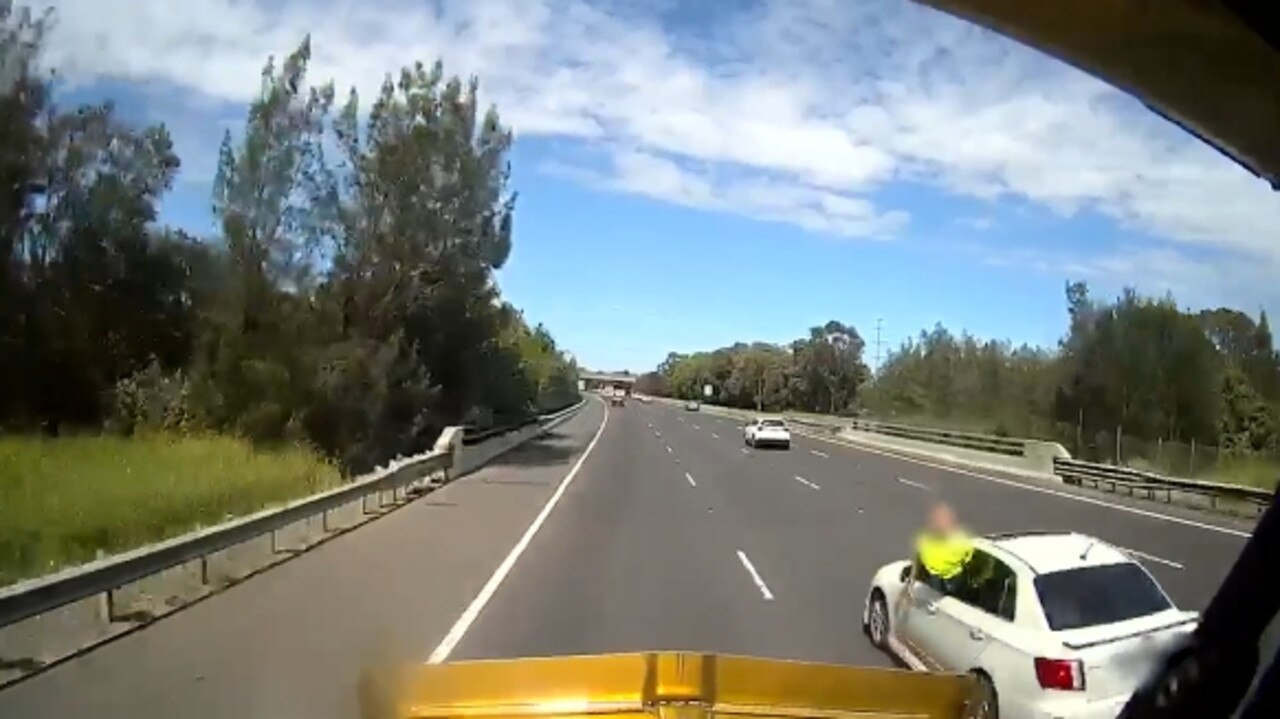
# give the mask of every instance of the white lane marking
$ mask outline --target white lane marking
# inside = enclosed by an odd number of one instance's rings
[[[679,421],[684,424],[685,420],[683,417],[677,417],[678,421]]]
[[[820,486],[798,475],[793,478],[797,481],[816,490],[820,490]]]
[[[652,429],[653,426],[651,422],[649,423],[647,423],[647,427]]]
[[[665,446],[665,448],[668,453],[672,453],[673,452],[672,448],[668,445],[669,446]]]
[[[829,455],[823,452],[816,450],[808,450],[812,455],[828,459]]]
[[[692,487],[696,487],[697,485],[695,481],[690,474],[686,472],[685,477],[688,482]]]
[[[774,597],[768,586],[767,586],[754,567],[745,553],[741,550],[737,550],[737,555],[740,561],[751,577],[766,601],[772,601]]]
[[[694,430],[700,430],[700,426],[695,424],[693,427]]]
[[[898,476],[897,481],[903,484],[911,486],[922,490],[931,492],[932,488],[926,485],[918,483]]]
[[[889,457],[961,475],[975,478],[1023,490],[1030,491],[1146,517],[1248,539],[1252,533],[1232,529],[1184,518],[1083,496],[1074,495],[1069,493],[1016,481],[994,477],[955,467],[927,461],[903,455],[808,434],[804,434],[811,438],[852,449]]]
[[[750,453],[749,449],[745,448],[741,448],[740,451],[744,454],[750,454]]]
[[[719,435],[713,432],[712,431],[711,435],[713,439],[719,439],[720,437]]]
[[[1113,545],[1118,549],[1125,553],[1129,554],[1172,567],[1179,570],[1184,569],[1184,565],[1170,560],[1129,548],[1117,545]]]
[[[428,658],[429,664],[438,664],[446,660],[473,623],[478,617],[555,507],[598,443],[608,422],[609,414],[608,406],[603,404],[605,413],[599,428],[581,456],[566,475],[542,509],[473,600],[466,608]]]
[[[654,436],[659,438],[661,437],[661,433],[659,431],[655,430],[654,434],[656,435]]]

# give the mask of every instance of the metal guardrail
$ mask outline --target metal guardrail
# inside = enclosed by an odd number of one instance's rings
[[[385,496],[389,491],[397,502],[400,493],[433,474],[440,474],[446,483],[456,455],[453,447],[436,448],[430,452],[396,461],[369,477],[277,507],[96,561],[0,588],[0,628],[96,595],[106,594],[109,602],[112,591],[160,572],[197,560],[202,562],[202,575],[207,575],[206,561],[210,555],[245,543],[318,515],[323,515],[326,531],[329,511],[360,502],[365,513],[369,513],[369,498],[376,495],[379,506],[385,506]],[[508,426],[486,434],[487,439],[535,424],[551,424],[584,405],[582,401],[559,412],[534,418],[517,426]]]
[[[462,441],[463,446],[472,446],[497,436],[521,429],[540,421],[540,417],[531,417],[519,422],[482,430],[477,430],[465,426]]]
[[[1055,457],[1053,471],[1067,483],[1080,485],[1089,484],[1101,489],[1105,484],[1113,493],[1123,487],[1132,495],[1140,491],[1145,492],[1150,499],[1154,499],[1157,493],[1164,492],[1167,503],[1172,501],[1174,491],[1207,496],[1215,508],[1219,499],[1227,498],[1265,504],[1271,502],[1276,493],[1271,490],[1243,485],[1210,482],[1170,477],[1136,469]]]

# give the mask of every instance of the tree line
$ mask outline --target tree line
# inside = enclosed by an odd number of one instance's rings
[[[480,108],[477,81],[445,76],[442,65],[412,64],[389,76],[369,103],[352,88],[340,102],[333,83],[309,84],[310,38],[281,61],[268,59],[241,131],[223,135],[211,205],[219,231],[201,238],[160,223],[158,208],[181,166],[165,125],[135,127],[121,120],[111,102],[67,108],[56,105],[54,76],[39,62],[52,17],[0,4],[0,289],[0,427],[7,431],[222,431],[265,442],[308,442],[353,472],[427,447],[444,425],[463,422],[484,425],[566,405],[577,397],[576,369],[543,326],[530,327],[518,310],[503,300],[493,276],[510,254],[515,194],[508,185],[511,135],[494,108]]]
[[[639,383],[640,391],[690,398],[701,395],[704,384],[711,384],[715,401],[763,410],[805,410],[962,426],[978,431],[1058,440],[1084,457],[1111,458],[1117,434],[1154,443],[1200,444],[1233,455],[1274,455],[1280,448],[1280,363],[1265,311],[1255,318],[1235,309],[1221,308],[1193,312],[1180,308],[1172,296],[1145,298],[1132,289],[1107,302],[1093,299],[1085,282],[1066,284],[1067,331],[1054,350],[954,334],[940,325],[909,339],[890,354],[873,378],[861,360],[862,342],[854,328],[833,322],[788,345],[738,344],[710,352],[672,355]]]
[[[859,389],[871,374],[862,357],[865,344],[855,327],[833,320],[822,326],[812,327],[807,335],[786,345],[763,343],[739,343],[713,351],[688,354],[670,353],[657,369],[638,378],[636,388],[638,392],[689,399],[702,398],[707,385],[713,390],[710,399],[728,405],[759,410],[793,409],[832,414],[841,413],[857,405]]]

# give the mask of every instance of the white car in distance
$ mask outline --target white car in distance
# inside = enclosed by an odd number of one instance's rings
[[[977,674],[986,690],[986,716],[1019,719],[1113,719],[1163,655],[1195,629],[1199,614],[1177,609],[1149,572],[1123,550],[1092,537],[1073,533],[1020,533],[974,538],[975,553],[960,575],[948,581],[922,574],[912,579],[913,561],[898,561],[881,568],[874,577],[864,607],[863,625],[872,643],[918,670],[937,670]]]
[[[789,450],[791,443],[791,433],[783,419],[767,417],[754,419],[744,427],[744,442],[750,447],[777,446]]]

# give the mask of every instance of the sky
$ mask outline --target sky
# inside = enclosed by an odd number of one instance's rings
[[[129,121],[167,123],[184,166],[162,209],[162,220],[205,236],[217,233],[208,202],[220,138],[241,126],[268,56],[283,57],[310,32],[314,56],[309,79],[373,95],[386,74],[415,61],[443,60],[447,74],[474,75],[517,137],[510,159],[517,202],[513,253],[497,278],[505,296],[590,369],[646,371],[672,351],[711,349],[738,341],[786,342],[833,318],[858,327],[872,360],[907,338],[937,323],[977,335],[1052,347],[1065,329],[1064,283],[1079,278],[1104,299],[1129,286],[1152,296],[1172,292],[1182,306],[1280,311],[1280,192],[1100,81],[998,35],[913,3],[888,0],[183,0],[54,0],[57,22],[46,56],[70,99],[110,97]]]

